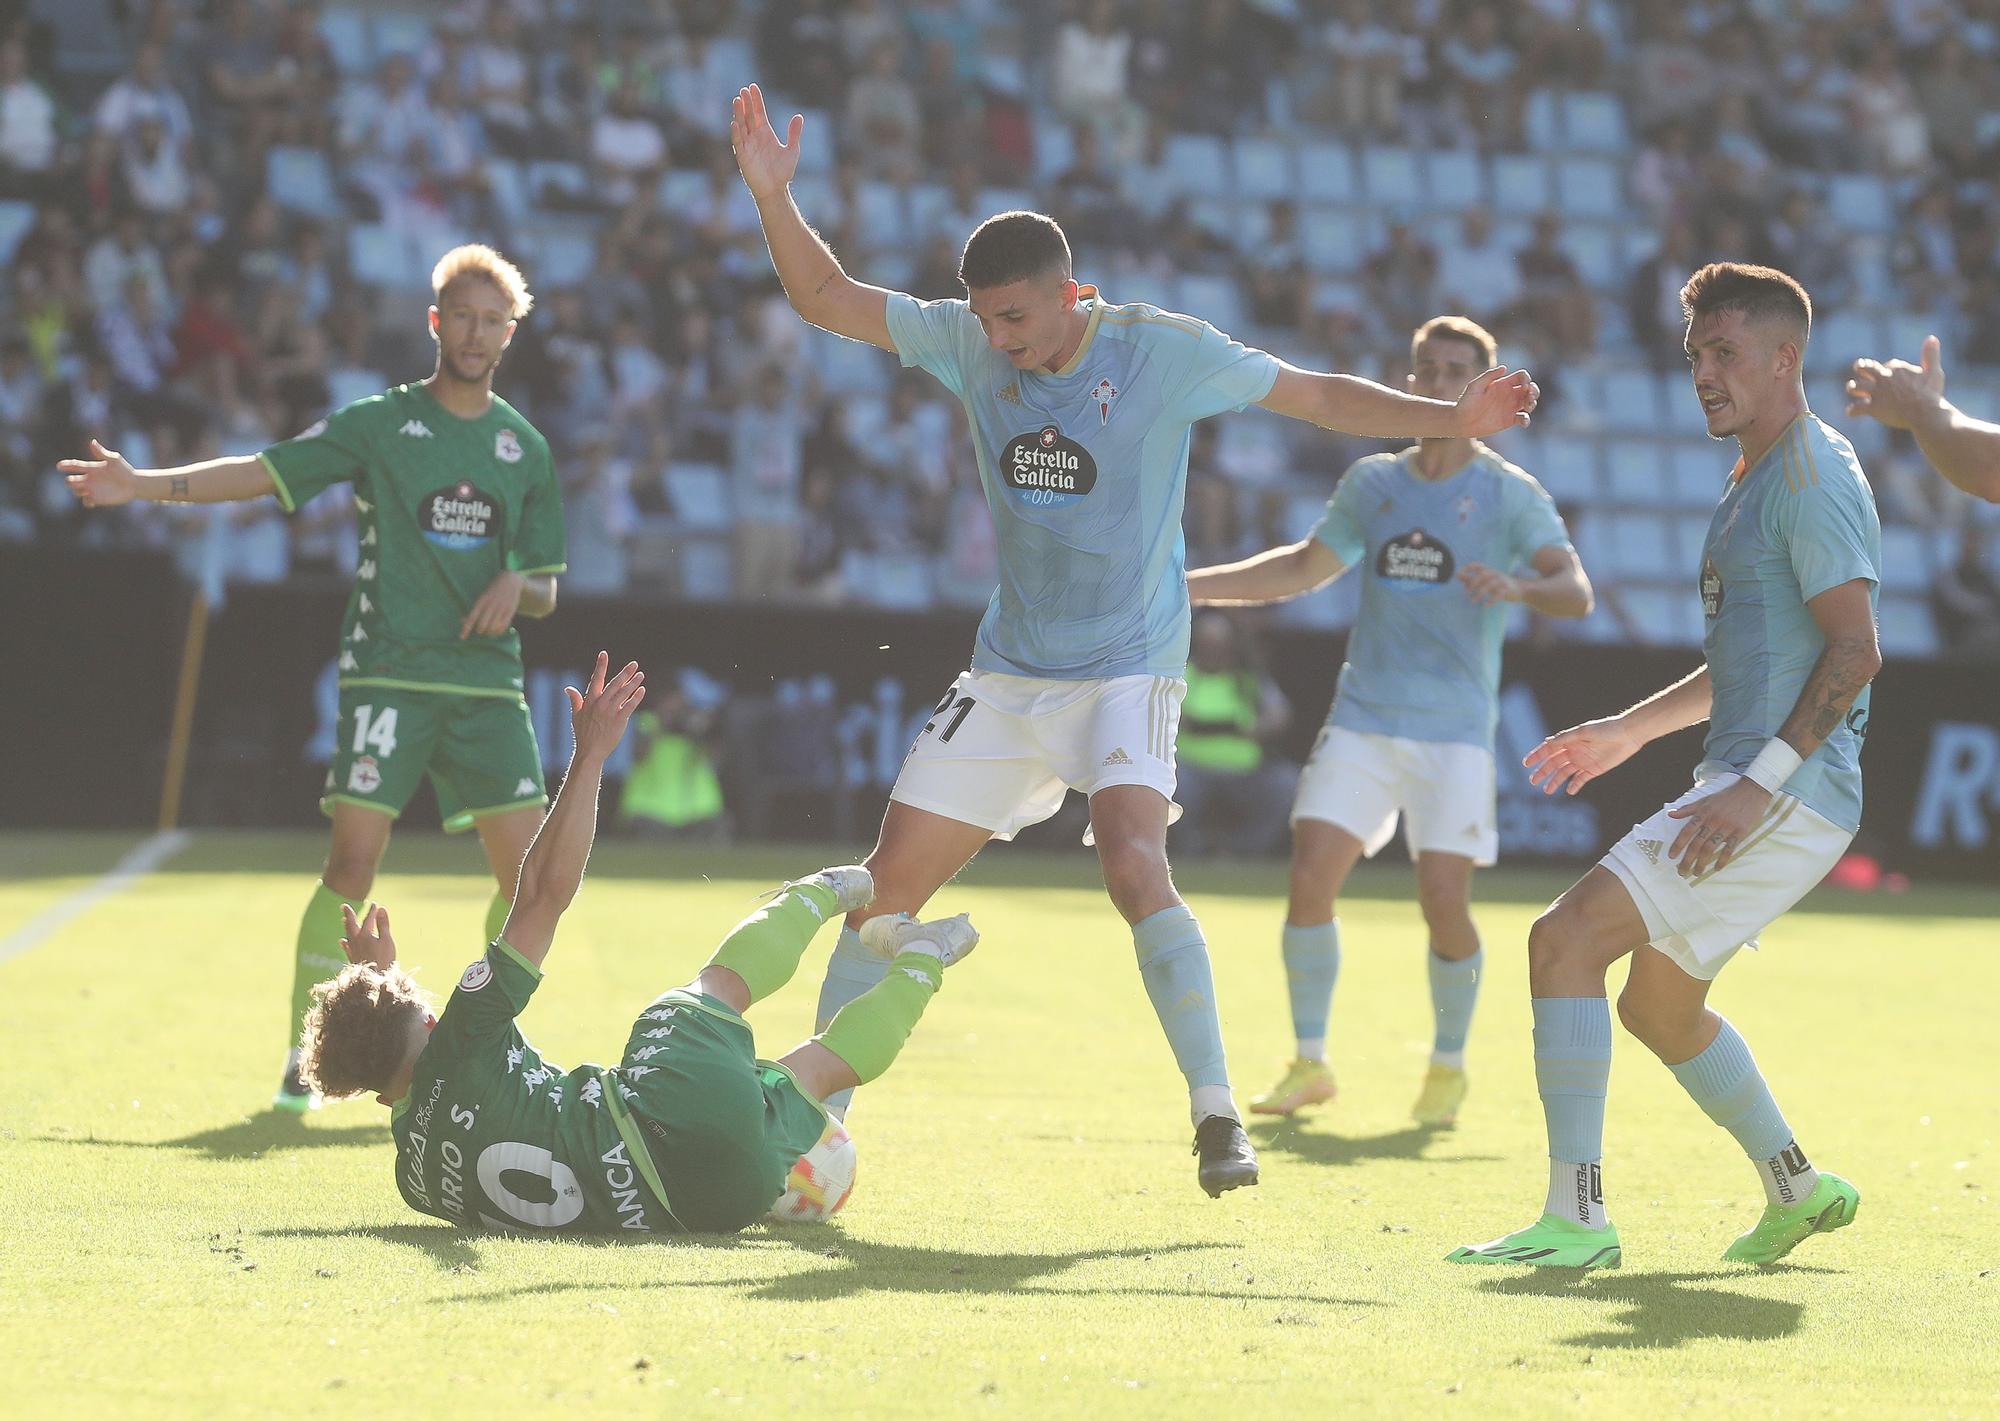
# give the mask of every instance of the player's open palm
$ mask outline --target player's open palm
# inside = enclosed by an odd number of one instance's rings
[[[1525,756],[1523,762],[1530,772],[1530,782],[1550,795],[1563,791],[1574,796],[1583,786],[1630,758],[1644,743],[1625,729],[1617,717],[1586,722],[1547,738]]]
[[[1944,396],[1945,380],[1939,338],[1932,334],[1923,341],[1919,366],[1897,358],[1885,363],[1866,358],[1854,361],[1851,377],[1846,384],[1847,401],[1846,412],[1851,416],[1871,416],[1889,427],[1908,430],[1927,409],[1934,408]]]
[[[645,697],[644,674],[636,662],[629,662],[614,676],[607,679],[608,653],[600,651],[586,691],[565,687],[571,708],[576,754],[602,762],[621,740],[631,715]]]
[[[92,459],[71,459],[59,461],[57,468],[65,477],[70,491],[88,508],[115,507],[129,502],[137,495],[137,477],[133,466],[121,455],[93,439],[90,443]]]
[[[1462,433],[1465,437],[1479,438],[1488,437],[1512,428],[1528,426],[1539,399],[1539,388],[1526,370],[1509,371],[1503,366],[1496,366],[1473,379],[1456,402]]]
[[[730,138],[743,177],[753,196],[761,198],[779,192],[792,180],[798,165],[804,117],[794,113],[789,122],[786,140],[780,140],[771,123],[759,85],[753,84],[741,90],[732,103]]]
[[[342,904],[343,927],[342,948],[350,963],[372,965],[385,970],[394,965],[398,958],[386,908],[379,904],[369,907],[365,915],[358,917],[351,905]]]

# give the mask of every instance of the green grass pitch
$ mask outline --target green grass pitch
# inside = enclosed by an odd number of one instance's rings
[[[1560,878],[1489,872],[1478,912],[1492,966],[1471,1042],[1472,1093],[1459,1129],[1426,1135],[1406,1122],[1428,1049],[1422,931],[1406,866],[1364,869],[1343,910],[1345,958],[1332,1035],[1343,1097],[1297,1124],[1257,1127],[1264,1183],[1212,1202],[1196,1190],[1181,1086],[1089,857],[993,853],[938,900],[983,926],[982,950],[952,975],[900,1063],[854,1110],[861,1181],[837,1225],[639,1246],[467,1235],[405,1211],[393,1187],[386,1111],[350,1102],[299,1123],[262,1112],[278,1071],[292,936],[322,845],[318,836],[216,834],[0,966],[0,1411],[13,1415],[599,1414],[917,1417],[1455,1415],[1971,1416],[2000,1414],[2000,1101],[1992,1020],[2000,986],[2000,894],[1921,887],[1902,899],[1815,896],[1726,972],[1714,999],[1751,1041],[1806,1149],[1862,1189],[1859,1222],[1764,1273],[1717,1262],[1761,1202],[1751,1168],[1640,1046],[1620,1036],[1613,1072],[1606,1183],[1627,1266],[1583,1279],[1444,1265],[1445,1251],[1529,1221],[1546,1183],[1525,989],[1524,933]],[[660,850],[604,845],[523,1026],[554,1060],[606,1059],[650,994],[688,978],[761,887],[820,866],[815,850]],[[1279,869],[1194,865],[1181,880],[1211,939],[1239,1094],[1268,1084],[1289,1048],[1277,939]],[[410,833],[394,845],[378,890],[423,981],[444,990],[473,953],[488,889],[475,845]],[[133,840],[46,835],[0,838],[0,941],[105,871]],[[806,1034],[829,931],[788,989],[750,1014],[767,1055]]]

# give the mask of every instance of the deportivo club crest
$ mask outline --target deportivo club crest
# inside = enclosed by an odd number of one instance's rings
[[[1120,392],[1107,377],[1100,380],[1090,393],[1090,398],[1099,408],[1101,426],[1108,423],[1108,416],[1112,401],[1117,397]]]
[[[513,430],[503,427],[496,435],[495,456],[502,462],[510,464],[518,463],[523,456],[523,449]]]

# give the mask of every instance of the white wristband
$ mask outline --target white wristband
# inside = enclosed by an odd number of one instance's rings
[[[1803,763],[1803,757],[1786,741],[1774,736],[1762,748],[1743,775],[1775,795]]]

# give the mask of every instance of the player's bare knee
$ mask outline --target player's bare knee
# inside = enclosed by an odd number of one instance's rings
[[[1134,839],[1099,840],[1098,849],[1106,890],[1114,904],[1129,919],[1157,910],[1156,899],[1171,899],[1173,892],[1170,872],[1163,846]]]
[[[1427,927],[1433,939],[1459,939],[1474,933],[1469,904],[1459,894],[1420,895],[1420,907]]]
[[[1532,981],[1538,981],[1551,973],[1559,973],[1578,964],[1585,955],[1586,946],[1575,914],[1559,903],[1545,910],[1532,924],[1528,939],[1528,958]]]
[[[328,888],[343,898],[351,900],[365,899],[371,891],[378,863],[374,856],[366,853],[342,852],[337,849],[328,855],[322,875],[322,880]]]

